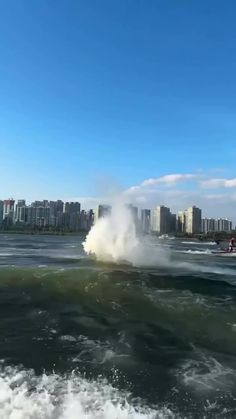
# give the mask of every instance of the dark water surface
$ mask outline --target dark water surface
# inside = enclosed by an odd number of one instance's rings
[[[154,246],[163,245],[170,254],[170,261],[167,266],[159,267],[159,260],[154,268],[139,268],[123,265],[99,263],[84,255],[82,247],[83,237],[0,235],[0,419],[67,419],[181,418],[236,418],[236,257],[229,258],[212,255],[215,245],[170,240],[153,242]]]

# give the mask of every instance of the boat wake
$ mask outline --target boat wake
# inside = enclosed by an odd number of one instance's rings
[[[1,419],[15,418],[20,419],[107,419],[115,418],[118,419],[147,419],[170,418],[176,417],[170,409],[164,407],[156,410],[147,407],[143,407],[132,401],[131,397],[127,393],[123,393],[112,386],[104,379],[90,381],[74,373],[68,376],[63,376],[55,374],[36,376],[33,371],[10,367],[6,367],[0,369],[0,403]]]

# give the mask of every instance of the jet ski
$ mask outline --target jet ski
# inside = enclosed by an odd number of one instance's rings
[[[236,250],[234,250],[230,252],[229,251],[228,249],[222,249],[220,250],[212,251],[212,254],[222,256],[232,257],[234,256],[235,258],[236,254]]]

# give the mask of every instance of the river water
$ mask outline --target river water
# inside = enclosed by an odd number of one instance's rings
[[[212,252],[217,246],[212,243],[198,243],[181,240],[163,240],[153,239],[153,246],[165,248],[170,256],[170,263],[164,266],[157,260],[156,266],[149,268],[98,262],[84,254],[82,244],[84,236],[44,236],[4,235],[0,234],[0,419],[56,419],[195,418],[236,418],[236,258],[215,256]]]

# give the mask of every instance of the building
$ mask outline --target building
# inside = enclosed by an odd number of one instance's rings
[[[186,220],[185,211],[180,211],[179,213],[178,211],[178,216],[177,229],[179,233],[185,233],[186,231]]]
[[[63,212],[64,205],[63,201],[59,200],[55,201],[50,201],[49,204],[50,210],[49,225],[52,226],[56,226],[57,224],[57,218],[60,217]]]
[[[152,219],[152,231],[156,232],[159,234],[167,234],[171,232],[171,214],[170,209],[164,206],[158,206],[157,208],[153,210]]]
[[[14,207],[15,201],[11,198],[12,199],[4,200],[3,203],[3,220],[5,225],[10,225],[13,223],[14,217]]]
[[[95,213],[95,220],[100,219],[98,218],[104,217],[110,214],[112,209],[113,208],[109,205],[98,205],[98,206]]]
[[[87,212],[88,224],[88,229],[89,229],[93,226],[94,222],[94,217],[95,215],[93,210],[91,209]]]
[[[221,231],[230,232],[232,229],[232,221],[228,220],[227,218],[225,219],[220,218],[215,220],[216,222],[216,230],[214,231]]]
[[[72,213],[76,213],[79,214],[80,212],[80,210],[81,206],[79,202],[66,202],[64,208],[64,212],[72,214]]]
[[[64,213],[63,212],[59,212],[57,213],[56,222],[56,227],[62,228],[63,226],[64,217]]]
[[[216,227],[215,222],[216,220],[212,218],[206,218],[206,217],[202,219],[202,232],[205,233],[212,232],[216,231]]]
[[[77,231],[79,230],[80,218],[80,212],[81,206],[79,202],[66,202],[64,208],[65,217],[64,218],[65,224],[64,226],[68,228],[72,231]]]
[[[14,211],[14,207],[15,201],[13,199],[3,200],[3,219],[5,219],[7,217],[11,217],[13,219]]]
[[[26,221],[26,204],[25,200],[21,199],[23,200],[18,200],[16,206],[15,211],[15,215],[14,219],[15,223],[19,223],[24,224]]]
[[[221,219],[207,218],[203,218],[202,221],[202,230],[204,233],[213,232],[230,232],[232,229],[232,221],[225,219],[219,218]]]
[[[196,234],[201,233],[202,227],[201,213],[201,209],[200,209],[195,206],[191,207],[190,207],[186,210],[185,211],[185,229],[186,233],[191,234]]]
[[[32,206],[32,203],[31,205],[26,207],[26,221],[27,225],[31,225],[32,226],[36,224],[36,207]]]
[[[78,231],[80,227],[79,228],[80,222],[80,213],[74,212],[73,212],[69,214],[69,229],[72,231]]]
[[[50,207],[48,206],[39,206],[37,207],[36,208],[36,222],[35,220],[36,225],[40,227],[44,227],[49,226],[50,212]]]
[[[82,210],[80,214],[80,220],[79,227],[80,229],[85,231],[89,231],[92,226],[94,218],[94,214],[92,210],[90,210],[87,212],[84,210]]]
[[[25,214],[25,220],[27,224],[28,225],[41,227],[45,227],[50,225],[50,218],[51,210],[50,205],[48,200],[44,200],[42,201],[34,201],[31,205],[26,207]]]
[[[0,202],[0,225],[1,225],[3,218],[3,209],[4,203],[1,199]]]
[[[217,220],[213,218],[203,218],[202,221],[202,232],[204,233],[213,232],[217,231]]]
[[[88,229],[88,219],[87,214],[85,210],[82,210],[80,214],[80,219],[79,226],[81,230],[87,231]]]
[[[170,233],[176,233],[177,229],[177,221],[176,214],[171,213],[170,216]]]
[[[145,233],[149,233],[151,229],[151,210],[149,209],[144,209],[142,210],[141,211],[141,224],[142,232]]]

